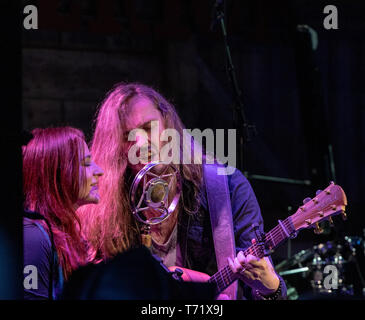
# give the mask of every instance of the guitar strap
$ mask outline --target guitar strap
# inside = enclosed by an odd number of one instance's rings
[[[233,229],[233,222],[227,175],[217,175],[218,165],[210,164],[204,164],[204,180],[206,188],[208,206],[209,210],[213,236],[216,257],[218,270],[226,266],[228,257],[233,259],[236,255],[235,240]],[[222,292],[228,295],[231,300],[236,300],[238,284],[237,280]],[[218,167],[223,170],[223,165]]]

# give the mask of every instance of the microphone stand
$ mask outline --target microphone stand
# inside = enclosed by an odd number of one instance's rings
[[[213,21],[211,27],[212,31],[214,27],[217,22],[218,22],[222,31],[225,49],[227,60],[226,68],[229,75],[230,83],[232,87],[234,94],[234,100],[235,100],[233,108],[234,110],[234,121],[236,129],[238,133],[239,141],[237,153],[238,157],[238,167],[242,172],[245,168],[244,153],[244,149],[246,143],[251,141],[251,129],[256,135],[256,130],[255,126],[248,123],[243,107],[242,96],[241,90],[239,88],[235,71],[231,56],[229,44],[228,44],[226,28],[224,18],[224,0],[216,0],[214,6]]]
[[[253,136],[257,135],[256,125],[249,123],[245,115],[242,99],[242,93],[239,88],[235,71],[232,60],[229,44],[228,44],[226,28],[224,18],[225,4],[225,0],[216,0],[213,8],[212,21],[210,28],[213,32],[217,23],[219,24],[222,32],[226,54],[227,64],[226,66],[229,77],[230,83],[233,89],[235,102],[233,107],[234,111],[234,121],[238,136],[238,145],[237,156],[238,154],[237,168],[241,170],[248,179],[253,179],[265,181],[293,184],[308,186],[313,183],[309,180],[302,180],[260,175],[254,174],[250,174],[245,170],[244,149],[247,142],[251,142]]]

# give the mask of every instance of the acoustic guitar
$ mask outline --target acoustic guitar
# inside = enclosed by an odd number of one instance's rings
[[[314,232],[317,234],[323,232],[318,223],[324,220],[329,220],[333,225],[332,216],[341,214],[344,220],[346,219],[345,208],[347,204],[347,199],[343,189],[332,182],[325,190],[317,192],[315,198],[306,198],[303,205],[299,207],[297,211],[283,221],[278,220],[278,225],[253,244],[243,252],[245,256],[249,254],[256,256],[260,259],[271,254],[275,248],[276,248],[289,238],[294,238],[300,230],[308,228],[315,228]],[[184,281],[205,282],[215,283],[216,289],[216,293],[218,294],[225,290],[230,285],[240,277],[233,272],[228,264],[210,277],[208,274],[181,267],[175,266],[169,267],[170,271],[179,271],[178,268],[183,272],[181,277]]]

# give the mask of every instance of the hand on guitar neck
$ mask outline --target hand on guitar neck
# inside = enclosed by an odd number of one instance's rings
[[[234,274],[237,274],[240,279],[252,288],[259,291],[263,296],[269,295],[275,292],[279,288],[280,281],[270,261],[267,257],[261,258],[261,259],[253,255],[249,254],[246,257],[241,250],[233,261],[228,257],[228,262],[230,267]],[[252,244],[256,243],[256,239],[252,239]]]
[[[245,255],[241,250],[234,260],[228,258],[228,264],[225,268],[218,272],[212,277],[207,274],[189,269],[174,266],[169,268],[173,272],[177,267],[183,271],[182,278],[184,281],[203,282],[212,282],[217,284],[219,289],[219,283],[222,288],[216,292],[219,293],[230,283],[238,279],[239,279],[255,290],[257,290],[264,296],[274,293],[279,288],[280,281],[270,261],[267,257],[259,258],[250,254]],[[229,299],[227,295],[222,293],[217,296],[217,300],[227,300]],[[253,239],[251,243],[255,244],[255,239]]]

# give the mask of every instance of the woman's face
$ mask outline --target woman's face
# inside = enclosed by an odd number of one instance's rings
[[[98,203],[100,199],[98,188],[98,179],[103,173],[102,169],[99,167],[92,161],[90,152],[86,143],[83,141],[83,153],[81,152],[82,155],[80,163],[79,184],[80,182],[79,195],[77,205],[78,207],[87,204],[94,203]],[[84,170],[85,174],[82,174]]]

